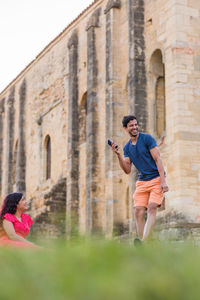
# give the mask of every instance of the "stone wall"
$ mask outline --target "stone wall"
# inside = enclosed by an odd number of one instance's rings
[[[164,204],[158,216],[158,229],[164,232],[176,224],[177,228],[198,228],[200,221],[200,203],[199,199],[200,185],[200,166],[199,162],[200,144],[200,100],[199,84],[200,66],[199,37],[200,7],[196,0],[154,0],[150,1],[128,0],[97,0],[43,50],[36,58],[0,95],[0,148],[1,196],[16,189],[26,192],[26,196],[31,204],[31,213],[36,222],[33,228],[34,235],[43,231],[43,235],[58,236],[65,233],[69,236],[77,233],[86,234],[97,233],[109,236],[134,233],[134,223],[132,195],[135,188],[136,174],[134,168],[129,178],[119,167],[118,161],[107,144],[108,137],[117,142],[122,150],[124,144],[129,138],[123,130],[121,123],[122,117],[130,113],[135,113],[139,121],[141,131],[149,132],[157,139],[166,171],[170,192],[166,195]],[[47,136],[51,141],[51,177],[45,178],[47,162],[46,142]],[[61,228],[56,217],[62,214]]]
[[[200,124],[198,115],[200,111],[200,105],[198,99],[198,90],[200,71],[198,67],[199,43],[199,31],[200,13],[198,1],[192,1],[178,0],[176,1],[149,1],[146,5],[145,26],[146,50],[146,62],[148,85],[148,95],[149,93],[148,106],[149,115],[148,122],[148,132],[155,133],[155,129],[153,122],[156,117],[154,108],[155,102],[155,90],[156,81],[159,77],[164,79],[165,90],[166,130],[162,141],[159,140],[161,153],[164,160],[164,164],[167,172],[167,179],[170,189],[165,198],[165,210],[159,213],[159,222],[164,223],[162,232],[166,232],[172,228],[176,228],[171,231],[176,231],[176,236],[182,236],[189,235],[192,230],[191,228],[196,228],[196,235],[199,236],[200,204],[199,191],[199,177],[200,171],[199,158],[200,142],[199,138],[200,134]],[[161,54],[162,65],[158,60],[154,54],[159,50]],[[161,230],[161,225],[158,225],[158,229]],[[163,64],[164,72],[161,70]],[[180,215],[185,218],[179,218]]]
[[[5,193],[9,193],[13,192],[13,155],[14,139],[15,111],[14,107],[15,97],[15,86],[13,86],[10,91],[7,101],[7,114],[6,141],[6,152],[5,150],[6,158],[5,178]]]
[[[68,234],[70,235],[74,227],[77,227],[78,220],[79,196],[79,188],[78,184],[79,172],[79,153],[78,149],[79,139],[79,128],[78,105],[78,44],[78,37],[77,32],[73,32],[70,38],[68,43],[69,55],[69,76],[68,87],[69,91],[68,110],[68,150],[67,163],[68,169],[67,174],[67,206]]]
[[[25,104],[27,99],[26,98],[26,81],[24,80],[21,85],[20,87],[19,94],[19,107],[18,128],[18,141],[17,146],[16,169],[16,189],[22,191],[20,192],[25,192],[26,190],[26,159],[25,138],[25,130],[26,126],[25,119]]]
[[[31,233],[32,237],[35,237],[41,239],[45,239],[49,238],[53,239],[63,237],[66,232],[66,178],[62,178],[64,179],[59,180],[57,184],[53,186],[49,193],[44,194],[43,199],[40,199],[40,204],[32,202],[31,204],[30,211],[34,220],[34,224],[31,229]]]
[[[3,137],[4,121],[5,109],[4,107],[5,103],[5,99],[2,99],[0,105],[0,174],[4,173],[3,172],[3,143],[4,135]],[[2,176],[0,176],[0,193],[2,190]]]

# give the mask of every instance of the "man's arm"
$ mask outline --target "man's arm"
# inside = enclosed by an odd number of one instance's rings
[[[167,192],[169,189],[166,183],[165,177],[165,173],[161,157],[160,156],[160,152],[158,148],[159,147],[155,147],[151,149],[150,152],[153,158],[154,159],[158,169],[159,175],[160,173],[161,184],[161,188],[163,192]]]
[[[130,174],[131,172],[131,165],[132,165],[129,157],[123,158],[120,153],[119,150],[120,149],[118,145],[114,143],[113,142],[112,147],[113,152],[115,152],[118,158],[120,166],[122,169],[126,174]]]

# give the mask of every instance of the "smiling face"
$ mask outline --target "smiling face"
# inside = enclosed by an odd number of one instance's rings
[[[19,202],[17,206],[17,210],[19,210],[23,212],[24,211],[27,209],[27,203],[24,197],[22,197],[22,198]]]
[[[138,124],[136,119],[132,120],[130,120],[127,125],[126,130],[131,137],[137,137],[139,133]]]

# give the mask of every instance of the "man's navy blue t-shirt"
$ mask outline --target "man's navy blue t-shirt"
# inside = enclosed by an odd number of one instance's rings
[[[139,181],[148,181],[160,176],[155,162],[150,152],[151,149],[157,146],[155,139],[149,134],[143,133],[139,133],[138,139],[137,140],[136,145],[132,145],[131,140],[129,140],[124,147],[124,157],[129,157],[131,161],[139,171],[138,178]]]

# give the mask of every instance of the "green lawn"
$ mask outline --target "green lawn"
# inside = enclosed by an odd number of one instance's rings
[[[57,299],[82,300],[127,300],[131,299],[142,300],[171,300],[175,299],[186,300],[193,300],[200,299],[200,248],[183,244],[154,244],[146,245],[136,248],[128,244],[101,240],[86,241],[80,240],[68,243],[51,246],[54,250],[33,251],[23,250],[19,251],[0,249],[0,300],[30,299],[45,300]]]

